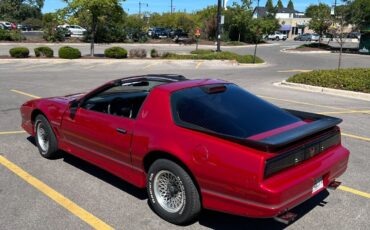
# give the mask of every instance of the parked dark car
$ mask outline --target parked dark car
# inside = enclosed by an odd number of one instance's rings
[[[154,38],[165,38],[169,37],[169,33],[170,31],[168,29],[160,27],[156,27],[152,29],[151,37]]]
[[[173,39],[177,37],[188,37],[188,34],[184,31],[181,29],[174,29],[176,30],[172,30],[170,33],[170,37]]]
[[[25,31],[31,31],[32,29],[32,27],[30,25],[18,24],[17,27],[18,30]]]
[[[361,33],[359,32],[350,32],[347,36],[347,38],[356,39],[360,39],[361,35]]]

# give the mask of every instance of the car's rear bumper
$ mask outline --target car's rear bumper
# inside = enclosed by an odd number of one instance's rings
[[[264,218],[274,217],[291,209],[309,199],[328,187],[329,184],[345,172],[347,166],[349,155],[349,151],[341,146],[315,157],[302,164],[271,177],[265,180],[256,191],[256,199],[246,199],[238,197],[234,197],[206,190],[202,190],[203,202],[204,207],[207,208],[234,214],[251,217]],[[315,179],[322,177],[324,186],[313,194],[312,190]]]

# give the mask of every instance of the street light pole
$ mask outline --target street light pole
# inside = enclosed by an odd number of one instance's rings
[[[221,51],[220,47],[221,39],[221,14],[222,0],[218,0],[218,4],[217,21],[217,34],[216,32],[217,40],[217,50],[215,51],[219,52]]]
[[[172,15],[173,11],[173,0],[171,0],[171,11],[170,11]]]

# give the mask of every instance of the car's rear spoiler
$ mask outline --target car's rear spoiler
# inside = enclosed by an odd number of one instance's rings
[[[332,128],[342,122],[341,119],[318,114],[311,113],[292,110],[284,110],[291,114],[303,120],[310,121],[310,122],[306,124],[286,131],[281,133],[276,134],[260,140],[249,140],[251,139],[237,137],[220,133],[187,123],[180,122],[178,125],[190,129],[198,131],[240,144],[259,150],[267,152],[275,152],[305,138],[306,138]]]

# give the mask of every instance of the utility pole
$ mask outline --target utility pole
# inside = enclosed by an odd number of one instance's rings
[[[143,4],[145,6],[148,7],[148,4],[146,3],[142,3],[140,0],[139,2],[139,17],[141,17],[141,8]]]
[[[222,0],[218,0],[218,4],[217,21],[217,34],[216,32],[217,40],[217,50],[215,51],[219,52],[221,51],[220,47],[221,39],[221,14]]]
[[[172,15],[173,13],[173,0],[171,0],[171,11],[170,11]]]
[[[255,63],[256,59],[257,50],[257,46],[259,38],[260,37],[256,37],[255,49],[254,50],[253,63]],[[259,4],[260,0],[258,0],[257,3],[257,12],[256,10],[257,14],[257,19],[258,21],[259,12],[258,14],[259,10]],[[258,33],[256,36],[260,36]],[[259,32],[259,29],[258,30]]]

